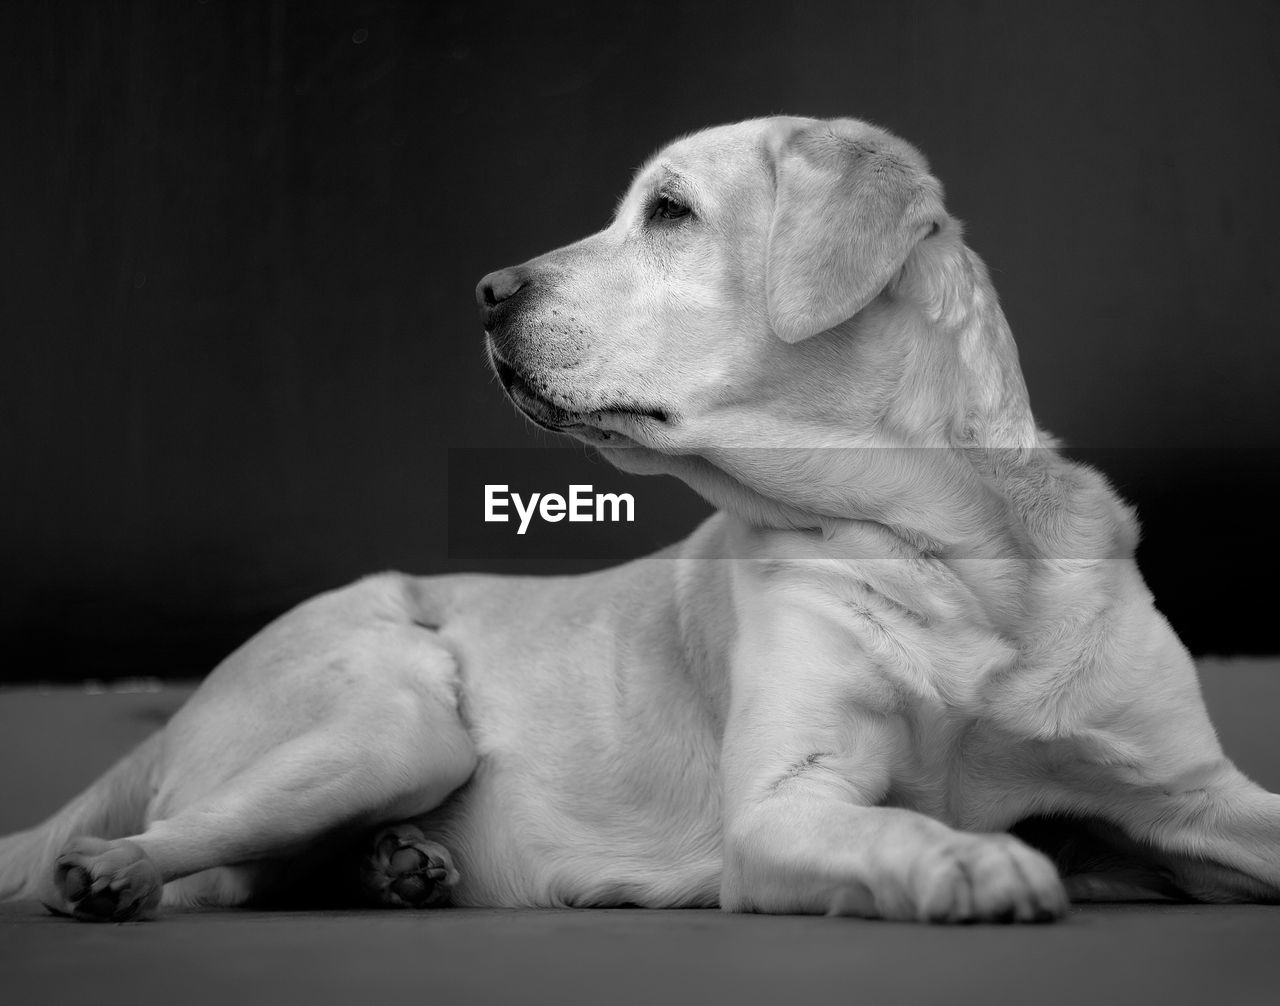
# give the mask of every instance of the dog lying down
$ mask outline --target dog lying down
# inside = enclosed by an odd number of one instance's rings
[[[46,823],[0,842],[0,892],[88,921],[148,917],[162,905],[314,904],[681,907],[943,921],[1057,919],[1073,897],[1275,901],[1280,895],[1280,799],[1250,782],[1223,756],[1200,697],[1192,661],[1154,604],[1134,564],[1135,517],[1097,472],[1061,457],[1033,420],[1010,333],[983,265],[966,244],[919,152],[861,121],[770,118],[711,129],[671,143],[642,168],[604,231],[482,280],[476,293],[490,361],[512,403],[538,425],[579,438],[625,471],[674,473],[721,510],[685,540],[654,556],[588,576],[540,578],[375,576],[301,604],[220,664],[173,719]]]

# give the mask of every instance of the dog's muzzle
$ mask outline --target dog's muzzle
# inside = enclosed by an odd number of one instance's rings
[[[532,382],[500,355],[499,347],[507,343],[503,330],[510,323],[518,293],[529,287],[530,277],[522,268],[506,268],[487,274],[476,286],[475,297],[480,320],[485,330],[487,353],[491,364],[508,398],[521,412],[538,425],[548,430],[559,431],[577,424],[571,413],[556,406],[535,391]]]
[[[518,358],[520,319],[534,286],[532,274],[522,266],[495,271],[482,278],[476,289],[476,302],[481,322],[485,329],[487,353],[491,364],[508,398],[516,408],[537,425],[554,432],[581,431],[585,428],[599,428],[603,417],[626,417],[669,423],[671,416],[665,409],[638,403],[611,402],[593,410],[570,410],[552,402],[536,374],[519,368],[506,358],[514,355]]]

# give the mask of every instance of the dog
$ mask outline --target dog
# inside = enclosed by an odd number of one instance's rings
[[[778,117],[708,129],[671,143],[641,169],[605,230],[483,280],[476,291],[489,362],[513,405],[537,425],[588,443],[624,471],[675,474],[720,510],[684,541],[651,557],[585,576],[534,578],[378,575],[301,604],[219,664],[173,719],[46,823],[0,843],[0,892],[90,922],[152,917],[162,905],[305,904],[700,907],[944,922],[1056,920],[1074,897],[1276,901],[1280,896],[1280,799],[1247,780],[1223,755],[1199,694],[1194,666],[1136,571],[1136,518],[1098,472],[1065,458],[1033,419],[1013,340],[982,262],[966,245],[920,152],[864,121]]]

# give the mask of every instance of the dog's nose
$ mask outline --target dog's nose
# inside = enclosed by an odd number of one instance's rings
[[[528,284],[528,276],[518,268],[506,268],[491,273],[483,277],[476,287],[476,300],[482,324],[487,330],[491,328],[498,308]]]

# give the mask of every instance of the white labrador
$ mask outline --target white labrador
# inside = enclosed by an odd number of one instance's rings
[[[1135,520],[1098,473],[1060,457],[1033,420],[1010,334],[981,261],[965,246],[921,155],[905,143],[863,122],[775,118],[712,129],[671,144],[641,170],[607,230],[482,281],[478,293],[491,361],[514,404],[538,423],[588,441],[624,470],[675,473],[723,510],[686,540],[661,554],[590,576],[537,579],[381,575],[311,601],[282,617],[221,664],[171,722],[45,824],[0,843],[0,890],[88,920],[148,916],[161,901],[188,905],[358,898],[385,904],[705,906],[930,920],[1037,920],[1060,916],[1073,896],[1276,900],[1280,895],[1280,800],[1247,781],[1224,757],[1205,713],[1191,660],[1151,600],[1134,564]],[[1017,824],[1058,862],[1006,832]]]

